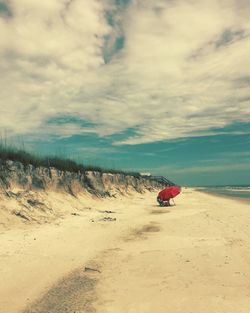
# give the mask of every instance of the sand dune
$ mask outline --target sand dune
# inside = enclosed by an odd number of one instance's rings
[[[205,312],[248,313],[250,309],[250,247],[249,204],[205,194],[187,188],[176,200],[176,206],[168,208],[160,208],[155,204],[155,193],[134,194],[129,197],[101,200],[86,199],[85,208],[81,212],[48,225],[44,225],[13,229],[1,232],[0,263],[1,278],[0,285],[0,313],[60,313],[65,312],[128,313],[179,312],[192,313]]]

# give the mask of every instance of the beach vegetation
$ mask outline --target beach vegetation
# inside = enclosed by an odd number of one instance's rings
[[[24,149],[15,147],[16,146],[6,144],[6,142],[2,141],[0,143],[0,159],[3,162],[10,161],[19,162],[26,166],[31,165],[35,167],[55,168],[59,170],[77,173],[84,173],[88,171],[93,171],[102,173],[121,174],[128,176],[140,177],[140,173],[134,172],[126,171],[118,169],[107,168],[95,165],[83,164],[74,160],[74,159],[57,156],[38,156],[32,153],[28,152]]]

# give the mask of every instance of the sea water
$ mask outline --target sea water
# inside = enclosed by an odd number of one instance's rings
[[[233,186],[229,185],[231,186],[217,186],[201,187],[197,188],[198,190],[207,192],[215,194],[227,196],[232,197],[242,198],[246,199],[250,199],[250,185],[241,185]]]

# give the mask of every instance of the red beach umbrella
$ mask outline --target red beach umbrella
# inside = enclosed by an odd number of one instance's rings
[[[176,197],[179,193],[180,195],[181,189],[179,186],[169,186],[171,187],[166,187],[166,188],[159,192],[158,197],[159,198],[164,201],[167,200],[171,200],[169,199]]]

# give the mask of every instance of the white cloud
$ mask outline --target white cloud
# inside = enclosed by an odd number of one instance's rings
[[[154,171],[161,174],[162,173],[167,176],[165,177],[169,177],[184,178],[182,177],[187,176],[191,177],[196,174],[201,174],[201,177],[205,177],[202,175],[207,174],[214,175],[214,174],[231,172],[244,170],[242,171],[248,171],[250,170],[250,166],[249,162],[242,162],[238,164],[225,164],[211,165],[207,165],[201,161],[200,166],[195,166],[185,167],[181,168],[173,165],[169,166],[165,166],[155,167]],[[211,159],[207,161],[211,163]]]
[[[113,134],[135,127],[137,134],[119,143],[133,144],[198,135],[211,128],[224,126],[233,122],[250,120],[249,54],[250,44],[250,15],[248,2],[244,0],[224,0],[150,1],[133,0],[128,7],[116,12],[115,20],[119,27],[109,25],[105,17],[106,11],[115,10],[113,1],[47,0],[40,2],[29,0],[9,0],[8,4],[12,13],[12,17],[0,17],[0,57],[1,61],[0,120],[1,128],[7,129],[13,134],[57,134],[63,136],[89,132],[95,132],[101,136]],[[85,129],[77,125],[56,126],[46,127],[46,120],[60,115],[76,116],[95,123],[96,127]],[[104,64],[104,51],[114,49],[115,39],[123,33],[125,40],[124,48],[113,55],[109,64]],[[110,37],[108,44],[104,39]]]

